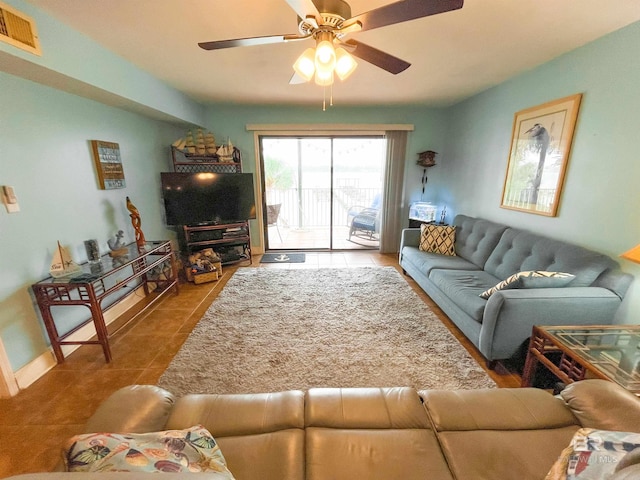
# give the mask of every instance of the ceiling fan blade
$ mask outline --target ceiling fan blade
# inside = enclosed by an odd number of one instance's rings
[[[265,36],[216,41],[204,42],[197,43],[200,47],[206,50],[213,50],[244,46],[249,46],[269,44],[298,40],[302,40],[308,38],[308,36],[303,36],[292,34],[288,34],[282,35]]]
[[[289,5],[297,14],[301,19],[305,19],[309,16],[314,16],[318,22],[321,22],[322,20],[320,13],[315,5],[312,0],[285,0]]]
[[[361,14],[353,17],[349,21],[354,20],[362,22],[362,31],[369,30],[424,17],[442,13],[462,8],[464,0],[403,0]]]
[[[411,64],[403,60],[375,48],[351,39],[344,42],[348,47],[348,51],[352,55],[370,63],[393,74],[397,74],[407,69]]]
[[[294,85],[306,83],[308,82],[302,77],[296,73],[294,71],[294,73],[290,79],[289,82],[289,84]]]

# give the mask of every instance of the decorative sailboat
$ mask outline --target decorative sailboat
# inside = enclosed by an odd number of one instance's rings
[[[233,158],[234,147],[229,138],[227,145],[221,145],[218,149],[216,153],[220,160],[220,162],[228,163],[232,163],[234,161]]]
[[[57,278],[65,277],[82,271],[81,267],[76,263],[74,262],[69,253],[65,248],[61,246],[58,240],[56,250],[54,253],[53,259],[50,268],[50,273],[52,277]]]
[[[209,155],[214,155],[216,152],[215,139],[213,133],[212,133],[208,131],[204,136],[205,145],[206,149],[206,154]]]

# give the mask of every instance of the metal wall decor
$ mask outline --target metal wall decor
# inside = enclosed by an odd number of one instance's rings
[[[435,160],[435,155],[437,155],[437,152],[429,150],[418,153],[418,157],[417,164],[423,167],[423,173],[421,182],[422,184],[422,193],[424,196],[426,186],[428,179],[426,172],[427,172],[427,167],[431,167],[436,165]]]

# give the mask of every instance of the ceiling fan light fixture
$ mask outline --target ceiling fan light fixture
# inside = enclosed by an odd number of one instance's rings
[[[344,48],[338,47],[336,50],[336,59],[335,72],[342,82],[349,77],[355,70],[358,64],[355,60]]]
[[[316,69],[314,82],[320,86],[328,86],[332,85],[334,80],[333,77],[333,70]]]
[[[293,66],[295,72],[307,82],[311,80],[315,72],[315,52],[313,48],[308,48],[300,55],[296,61]]]
[[[326,71],[331,70],[332,72],[335,67],[336,57],[336,52],[333,43],[333,36],[331,32],[319,32],[316,37],[317,43],[315,53],[315,66],[317,70],[322,69]]]

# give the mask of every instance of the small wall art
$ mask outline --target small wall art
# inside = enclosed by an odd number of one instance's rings
[[[582,94],[577,94],[517,112],[514,119],[510,152],[503,190],[501,207],[547,216],[556,216],[568,161]]]
[[[98,177],[98,181],[100,189],[117,189],[126,187],[124,172],[121,159],[119,147],[119,143],[108,142],[96,140],[91,140],[91,144],[96,168]]]

